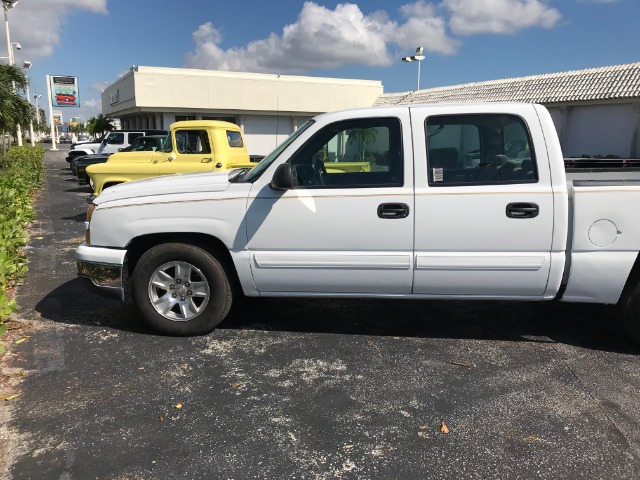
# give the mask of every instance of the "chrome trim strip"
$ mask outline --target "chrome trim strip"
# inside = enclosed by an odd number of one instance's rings
[[[325,253],[258,253],[253,255],[253,261],[258,268],[275,268],[348,269],[407,270],[411,268],[411,254],[364,254],[360,255],[354,254],[341,254],[337,252]]]
[[[531,256],[509,255],[476,255],[472,256],[456,254],[452,255],[416,254],[416,270],[482,271],[537,271],[541,269],[545,262],[545,257],[537,255]]]

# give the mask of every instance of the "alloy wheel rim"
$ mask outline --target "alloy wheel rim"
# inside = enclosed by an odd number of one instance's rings
[[[201,314],[208,304],[210,297],[209,283],[203,273],[196,266],[184,261],[173,261],[164,264],[157,268],[150,277],[148,288],[149,299],[156,312],[165,318],[172,321],[189,321]]]

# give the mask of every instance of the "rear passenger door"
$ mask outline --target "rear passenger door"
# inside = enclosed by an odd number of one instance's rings
[[[544,294],[550,270],[553,223],[553,198],[546,150],[539,152],[533,146],[545,146],[539,122],[529,125],[522,119],[535,116],[532,105],[522,105],[522,115],[500,113],[499,109],[469,113],[468,107],[456,114],[438,114],[438,109],[416,108],[411,110],[416,170],[414,293],[419,294],[484,298],[540,298]],[[449,107],[448,112],[457,110]]]

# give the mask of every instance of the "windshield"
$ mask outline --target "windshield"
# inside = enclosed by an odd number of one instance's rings
[[[244,176],[243,181],[246,182],[252,182],[258,179],[267,168],[277,159],[284,149],[286,149],[297,137],[314,123],[314,120],[309,120],[294,132],[280,145],[263,159],[260,163]]]

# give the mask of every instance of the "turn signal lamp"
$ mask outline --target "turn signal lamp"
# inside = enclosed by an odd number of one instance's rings
[[[91,204],[87,212],[85,224],[85,241],[86,245],[90,245],[90,224],[93,213],[94,209],[95,211],[96,206],[95,204]]]

